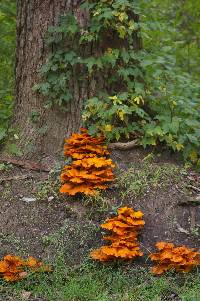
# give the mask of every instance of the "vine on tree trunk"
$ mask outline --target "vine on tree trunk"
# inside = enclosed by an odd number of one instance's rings
[[[128,140],[137,141],[136,143],[144,146],[164,143],[175,151],[182,152],[185,160],[189,160],[200,168],[200,147],[199,130],[200,126],[199,113],[199,90],[189,79],[182,80],[177,71],[172,54],[169,55],[169,48],[163,48],[163,57],[157,57],[152,53],[143,51],[141,43],[141,32],[148,35],[148,30],[145,30],[144,22],[139,22],[139,15],[143,15],[140,7],[141,1],[133,0],[106,0],[94,1],[88,0],[77,6],[73,12],[62,15],[58,26],[49,27],[46,43],[54,50],[40,70],[43,81],[34,87],[46,97],[46,107],[60,106],[64,112],[68,110],[69,103],[75,106],[73,113],[79,112],[80,106],[76,109],[74,98],[74,90],[81,101],[82,113],[82,124],[87,127],[91,135],[103,134],[108,142],[117,141],[124,142]],[[130,144],[125,146],[121,145],[114,145],[124,149],[129,149]],[[77,84],[75,88],[73,79],[77,79]]]
[[[143,72],[139,61],[138,52],[141,48],[141,39],[139,35],[139,18],[137,12],[137,5],[131,1],[121,1],[117,0],[109,1],[102,1],[86,1],[78,8],[74,14],[68,13],[60,18],[60,22],[58,26],[49,28],[46,42],[49,46],[53,46],[54,50],[40,70],[43,79],[42,83],[36,85],[34,88],[44,94],[47,100],[46,104],[47,108],[56,105],[66,108],[69,101],[72,101],[73,95],[73,85],[70,79],[75,76],[81,83],[86,78],[88,79],[89,93],[88,97],[84,102],[84,110],[82,114],[83,121],[88,128],[91,134],[102,133],[106,136],[108,140],[116,140],[128,138],[134,133],[140,132],[140,126],[148,121],[149,117],[144,108],[144,101],[145,91],[143,83]],[[84,18],[84,22],[81,21],[80,14],[88,12],[88,18]],[[93,49],[89,56],[86,48]]]

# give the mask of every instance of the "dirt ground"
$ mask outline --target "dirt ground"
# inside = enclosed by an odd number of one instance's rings
[[[120,185],[114,184],[98,199],[72,198],[60,196],[58,192],[59,182],[59,172],[52,173],[31,171],[15,166],[7,166],[0,173],[0,257],[9,253],[21,255],[25,257],[29,255],[49,261],[53,261],[60,251],[64,251],[66,261],[70,264],[78,264],[87,257],[91,248],[97,248],[102,244],[101,239],[102,235],[99,224],[109,216],[120,206],[128,206],[144,211],[145,227],[141,234],[140,240],[143,251],[147,255],[154,250],[154,244],[158,241],[171,241],[178,245],[183,244],[189,246],[200,248],[200,175],[192,171],[182,172],[178,171],[178,179],[170,174],[165,184],[162,183],[162,176],[160,185],[149,186],[140,194],[127,194],[127,197],[122,198],[122,191],[126,192],[126,188],[120,188]],[[115,151],[112,156],[117,166],[115,173],[119,176],[133,164],[143,162],[147,156],[147,152],[136,149],[132,151]],[[164,153],[161,157],[155,156],[152,162],[152,167],[163,166],[175,167],[181,170],[179,158]],[[147,263],[145,258],[136,262]]]

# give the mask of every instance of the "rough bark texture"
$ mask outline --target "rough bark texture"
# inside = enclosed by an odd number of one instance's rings
[[[84,96],[88,94],[86,86],[82,87],[77,83],[75,78],[73,79],[74,93],[73,101],[68,105],[68,112],[62,112],[60,108],[44,109],[44,101],[42,96],[32,91],[32,87],[39,81],[38,70],[46,58],[48,50],[44,43],[44,37],[49,25],[56,25],[59,15],[64,12],[71,10],[76,11],[80,1],[74,0],[18,0],[17,44],[16,63],[16,81],[15,98],[14,125],[19,130],[19,146],[26,157],[45,157],[51,155],[55,155],[61,151],[63,142],[65,136],[70,134],[78,129],[81,122],[80,113]],[[37,122],[31,121],[31,116],[36,111],[40,116]],[[80,21],[84,16],[79,14]]]
[[[19,146],[25,158],[35,158],[41,160],[47,157],[56,157],[61,153],[64,137],[69,136],[73,131],[77,131],[81,124],[81,112],[83,100],[94,95],[97,89],[109,90],[106,72],[100,74],[96,73],[89,83],[87,77],[81,84],[77,81],[76,77],[72,78],[73,88],[73,99],[68,106],[68,112],[62,112],[60,108],[44,109],[44,99],[40,94],[33,92],[32,87],[40,81],[38,73],[39,67],[45,62],[47,55],[50,50],[44,45],[44,37],[49,26],[56,25],[61,14],[70,10],[74,12],[81,27],[87,24],[89,17],[86,11],[80,10],[80,4],[81,0],[18,0],[17,33],[16,73],[15,106],[13,126],[18,129],[19,135]],[[103,53],[107,47],[119,46],[121,42],[117,36],[109,32],[109,36],[104,38],[105,42],[103,45],[96,44],[86,50],[86,55]],[[140,39],[136,36],[134,47],[137,49],[141,47]],[[34,123],[31,117],[35,112],[39,117]],[[138,16],[133,15],[133,18],[138,22]],[[119,83],[119,90],[121,86]]]

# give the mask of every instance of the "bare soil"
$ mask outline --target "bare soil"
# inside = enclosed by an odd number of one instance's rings
[[[25,258],[29,255],[48,261],[53,261],[60,251],[64,251],[66,261],[70,264],[78,264],[87,257],[91,248],[98,248],[101,244],[101,232],[99,225],[106,217],[111,215],[118,206],[131,206],[136,209],[144,211],[145,227],[140,238],[142,249],[147,256],[154,248],[154,244],[158,241],[171,241],[178,245],[185,245],[200,248],[200,236],[198,231],[200,223],[200,202],[192,200],[199,199],[200,183],[200,175],[192,171],[180,175],[179,181],[175,181],[171,174],[166,185],[153,186],[143,194],[137,196],[131,195],[122,201],[120,188],[114,184],[103,195],[107,201],[102,204],[79,197],[75,198],[64,197],[57,194],[57,182],[58,174],[49,175],[45,172],[28,171],[17,167],[12,167],[0,172],[0,257],[10,253],[21,255]],[[135,162],[141,162],[148,154],[144,151],[136,149],[132,151],[113,151],[113,159],[117,165],[116,173],[120,174]],[[180,162],[178,158],[167,153],[154,160],[152,164],[161,166],[167,164],[180,167]],[[24,197],[37,198],[31,202],[24,201]],[[146,264],[145,258],[136,262]],[[9,176],[8,182],[4,179]]]

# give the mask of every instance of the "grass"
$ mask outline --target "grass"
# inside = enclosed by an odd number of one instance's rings
[[[118,176],[117,181],[117,188],[119,188],[121,192],[120,192],[122,199],[132,196],[137,197],[142,195],[148,192],[153,189],[155,190],[158,188],[164,188],[171,184],[172,179],[174,183],[178,183],[181,178],[181,169],[173,164],[163,163],[162,165],[149,162],[150,161],[142,161],[144,162],[135,163],[127,170],[123,172]]]
[[[15,296],[13,300],[18,301],[24,292],[30,292],[33,299],[41,297],[48,301],[136,301],[162,301],[167,300],[200,301],[200,275],[197,270],[190,274],[174,275],[168,275],[160,277],[153,277],[146,268],[132,267],[128,264],[122,266],[118,265],[104,265],[91,262],[87,262],[78,267],[71,268],[67,267],[61,257],[57,262],[52,273],[48,274],[38,274],[32,275],[27,279],[15,284],[10,284],[2,283],[0,292],[4,298],[2,300],[6,301],[6,296],[10,295]]]

